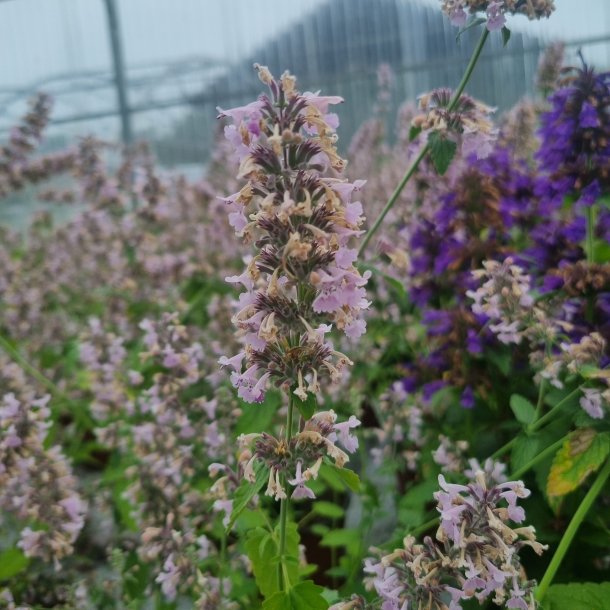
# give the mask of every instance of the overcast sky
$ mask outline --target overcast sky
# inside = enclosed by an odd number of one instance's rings
[[[206,56],[231,61],[250,51],[323,2],[333,0],[116,0],[120,13],[127,64],[165,61],[193,56]],[[109,57],[104,0],[4,0],[0,5],[0,87],[29,84],[59,73],[109,67]],[[522,17],[511,19],[511,27],[570,39],[610,34],[610,0],[556,0],[558,9],[551,19],[532,24]],[[438,7],[438,0],[401,0],[405,2],[427,2]],[[610,44],[596,50],[607,55]],[[372,11],[376,0],[371,0]]]

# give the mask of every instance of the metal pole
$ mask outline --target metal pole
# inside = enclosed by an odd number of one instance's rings
[[[118,13],[116,7],[115,0],[104,0],[106,6],[114,73],[114,79],[116,86],[118,107],[120,116],[122,140],[125,145],[129,145],[133,139],[130,112],[128,101],[125,74],[125,69],[119,20]]]

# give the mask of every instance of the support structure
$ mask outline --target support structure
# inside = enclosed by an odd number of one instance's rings
[[[125,68],[122,45],[122,40],[118,13],[115,0],[104,0],[106,6],[113,64],[114,79],[117,93],[117,98],[119,114],[121,123],[121,136],[124,145],[129,145],[133,140],[133,135],[131,125],[131,118],[128,100],[125,72]]]

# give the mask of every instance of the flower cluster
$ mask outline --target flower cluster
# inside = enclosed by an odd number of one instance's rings
[[[0,148],[0,198],[7,197],[10,193],[22,189],[25,185],[39,182],[48,178],[57,173],[66,171],[74,161],[74,153],[70,150],[55,154],[43,156],[37,159],[30,159],[42,141],[44,130],[48,123],[52,104],[49,96],[45,94],[38,94],[29,101],[30,108],[20,123],[11,130],[8,142]]]
[[[560,196],[569,191],[577,191],[580,195],[579,203],[590,207],[610,186],[610,145],[610,72],[597,74],[592,68],[585,65],[580,69],[572,69],[570,74],[562,81],[562,87],[552,94],[549,99],[551,109],[541,115],[541,146],[537,155],[541,168],[551,175],[551,195]]]
[[[448,139],[456,143],[464,156],[475,154],[478,159],[486,158],[492,151],[494,141],[497,139],[498,132],[490,118],[493,109],[465,94],[461,95],[453,107],[449,109],[453,96],[453,90],[445,88],[439,88],[419,97],[419,109],[424,112],[412,118],[412,127],[417,132],[422,131],[427,134],[435,133],[443,139]]]
[[[269,382],[288,388],[305,401],[308,392],[318,393],[320,379],[338,380],[349,359],[335,350],[325,337],[333,324],[351,338],[359,337],[366,329],[361,312],[368,307],[364,287],[371,272],[362,275],[354,266],[356,251],[348,246],[349,238],[360,234],[362,205],[351,198],[363,182],[349,183],[322,175],[329,168],[339,171],[346,165],[335,149],[337,117],[328,112],[329,105],[340,102],[342,98],[297,92],[294,77],[287,73],[276,81],[266,68],[258,66],[259,77],[269,86],[271,97],[265,95],[247,106],[221,112],[221,116],[231,117],[235,124],[226,128],[226,135],[235,145],[240,164],[239,175],[249,181],[239,192],[225,199],[230,209],[230,222],[238,235],[255,242],[258,251],[241,275],[230,277],[228,281],[242,284],[246,290],[239,298],[239,310],[233,320],[244,335],[245,349],[236,356],[219,360],[234,369],[231,379],[241,398],[249,402],[261,402]]]
[[[265,494],[279,500],[287,498],[287,492],[282,483],[285,479],[294,489],[291,495],[293,499],[306,498],[311,499],[315,498],[314,492],[306,485],[307,481],[317,478],[321,465],[325,459],[332,459],[337,467],[342,468],[349,459],[347,454],[336,445],[340,443],[347,452],[352,453],[358,448],[358,438],[351,434],[350,430],[360,425],[360,421],[353,415],[346,422],[336,423],[336,415],[332,410],[315,413],[304,425],[303,429],[289,440],[278,439],[267,433],[251,434],[240,437],[240,454],[238,459],[245,479],[251,482],[256,480],[255,466],[262,462],[269,471],[268,483]]]
[[[505,14],[524,14],[531,20],[549,16],[555,9],[553,0],[441,0],[443,12],[449,17],[453,25],[462,27],[466,24],[468,13],[473,14],[485,10],[487,20],[486,25],[489,31],[500,30],[506,23]]]
[[[59,446],[45,447],[50,424],[49,396],[28,401],[17,398],[13,392],[4,395],[0,404],[0,506],[7,516],[14,515],[20,522],[29,524],[21,530],[18,545],[27,557],[38,557],[47,562],[53,561],[57,571],[60,567],[60,560],[74,552],[74,543],[84,525],[85,505],[76,489],[76,480],[66,459]]]
[[[537,342],[550,342],[557,334],[556,325],[548,319],[546,312],[535,304],[535,300],[531,290],[530,279],[519,266],[514,264],[512,259],[508,258],[502,263],[495,261],[484,261],[483,268],[472,272],[474,278],[480,281],[485,280],[476,291],[467,291],[466,295],[473,299],[472,309],[475,314],[485,316],[490,322],[490,330],[495,333],[500,341],[506,344],[519,344],[524,337]]]
[[[533,595],[535,583],[525,579],[519,556],[520,549],[529,546],[539,555],[546,548],[536,541],[533,527],[513,527],[525,520],[525,513],[517,502],[531,493],[519,482],[497,482],[484,471],[478,470],[468,485],[450,484],[439,474],[440,491],[435,493],[441,520],[435,542],[428,536],[421,545],[411,536],[405,538],[403,548],[381,558],[379,562],[368,559],[364,571],[371,575],[368,580],[384,603],[383,610],[395,610],[424,607],[436,610],[460,610],[462,601],[475,598],[481,603],[491,598],[493,602],[504,607],[531,610],[536,607]]]
[[[376,446],[370,450],[376,465],[381,465],[385,459],[392,459],[392,463],[403,462],[407,470],[416,471],[421,451],[427,436],[424,430],[424,417],[429,410],[428,405],[416,395],[409,394],[400,382],[396,382],[380,397],[377,415],[379,426],[372,430]]]

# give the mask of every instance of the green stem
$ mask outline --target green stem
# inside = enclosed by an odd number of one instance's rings
[[[47,378],[24,358],[16,348],[11,345],[9,341],[0,334],[0,346],[14,362],[20,366],[24,371],[37,381],[53,395],[60,398],[67,399],[65,395],[52,381]]]
[[[280,561],[278,574],[280,590],[285,591],[289,589],[289,583],[285,566],[286,538],[286,531],[288,511],[289,496],[280,501],[280,508],[279,557]],[[289,396],[287,420],[285,435],[286,444],[288,445],[292,436],[294,413],[294,403],[292,393]]]
[[[429,151],[429,145],[427,142],[422,148],[418,155],[401,180],[372,226],[367,233],[361,245],[358,253],[359,257],[362,255],[371,239],[378,229],[387,214],[393,206],[407,183],[416,171],[420,163]]]
[[[539,393],[538,402],[536,410],[536,419],[527,427],[526,434],[533,434],[556,416],[557,412],[563,408],[567,402],[581,391],[581,386],[578,387],[565,397],[548,412],[544,416],[537,418],[542,406],[544,391],[541,383],[541,389]],[[491,459],[497,459],[510,450],[517,441],[518,436],[515,436],[491,455]]]
[[[490,457],[495,460],[503,455],[512,448],[512,447],[516,442],[518,437],[516,436],[509,441],[504,445],[494,452]]]
[[[219,596],[221,605],[224,601],[224,581],[225,567],[227,555],[227,536],[225,531],[223,530],[221,541],[220,557],[219,576]]]
[[[528,471],[541,461],[556,452],[563,444],[566,438],[567,437],[563,437],[542,451],[522,467],[511,473],[509,480],[515,480],[523,476]]]
[[[393,206],[407,183],[416,171],[419,165],[430,149],[428,142],[422,148],[419,153],[394,191],[378,217],[367,233],[363,241],[359,250],[359,257],[362,255],[371,239],[378,229],[388,212]],[[457,104],[473,72],[489,34],[488,28],[484,28],[480,38],[475,48],[462,78],[447,107],[448,112],[452,111]]]
[[[88,413],[79,407],[54,383],[27,361],[15,347],[4,337],[0,334],[0,348],[31,377],[34,379],[50,393],[53,398],[63,401],[70,409],[70,412],[75,419],[86,428],[92,426],[92,421]]]
[[[558,403],[547,413],[539,419],[535,421],[528,427],[528,431],[530,434],[537,431],[556,415],[557,412],[565,406],[565,404],[581,391],[581,387],[579,386],[564,398]]]
[[[537,402],[533,421],[529,424],[528,429],[536,423],[540,418],[542,412],[544,397],[545,390],[546,390],[547,381],[544,377],[541,381],[539,388],[538,398]]]
[[[566,530],[536,591],[535,596],[539,603],[544,597],[555,576],[557,571],[573,540],[581,524],[595,500],[602,490],[606,482],[610,476],[610,458],[599,473],[593,484],[585,496],[575,513]]]
[[[433,527],[439,524],[439,517],[434,517],[411,531],[409,535],[416,537],[427,531]]]

